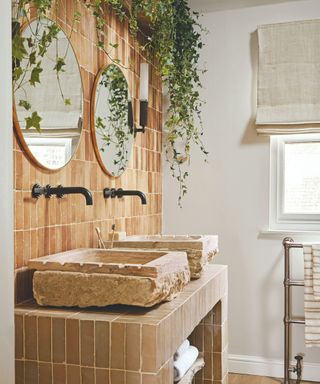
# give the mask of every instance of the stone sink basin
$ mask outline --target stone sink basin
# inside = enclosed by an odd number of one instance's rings
[[[104,242],[106,248],[113,248],[111,247],[130,249],[141,249],[171,251],[183,251],[187,253],[188,260],[192,279],[196,279],[200,278],[201,274],[208,262],[210,262],[218,252],[218,235],[153,235],[151,236],[129,236],[122,240],[110,241]]]
[[[110,250],[98,249],[77,249],[65,252],[30,260],[28,265],[30,269],[34,269],[33,286],[34,297],[39,305],[62,306],[68,307],[75,306],[81,307],[98,306],[105,306],[115,304],[122,304],[149,307],[164,301],[170,301],[177,295],[190,280],[190,273],[186,252],[179,252],[114,249]]]

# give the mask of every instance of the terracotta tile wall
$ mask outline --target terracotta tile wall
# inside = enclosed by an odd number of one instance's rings
[[[90,122],[90,101],[95,77],[100,68],[111,62],[110,60],[96,48],[96,37],[95,22],[89,11],[82,5],[80,11],[82,15],[80,24],[76,26],[77,32],[72,34],[71,41],[79,61],[84,89],[84,121],[82,134],[79,146],[72,160],[62,170],[55,172],[44,171],[31,163],[15,138],[14,145],[15,177],[15,265],[17,269],[26,266],[28,259],[79,247],[92,247],[98,245],[94,229],[97,225],[105,236],[110,230],[111,224],[115,222],[117,231],[125,231],[129,234],[156,234],[161,232],[162,195],[161,184],[161,139],[162,111],[161,83],[152,65],[151,67],[149,114],[149,124],[144,135],[138,134],[135,143],[129,167],[121,177],[113,178],[103,173],[97,161],[91,139]],[[133,39],[129,36],[127,23],[121,23],[111,12],[106,11],[106,18],[108,22],[107,32],[109,41],[120,44],[114,53],[128,69],[124,69],[133,96],[135,117],[138,121],[139,73],[140,62],[144,61],[135,46]],[[55,198],[35,200],[31,198],[31,187],[36,183],[43,185],[85,186],[93,192],[94,206],[86,206],[83,196],[71,195],[59,200]],[[138,197],[107,200],[103,199],[102,190],[106,187],[118,187],[143,190],[147,195],[148,205],[142,206]],[[74,11],[73,1],[65,0],[59,8],[58,23],[68,34],[72,22]],[[21,299],[25,298],[23,293],[30,284],[24,281],[18,283],[17,289],[22,295]]]

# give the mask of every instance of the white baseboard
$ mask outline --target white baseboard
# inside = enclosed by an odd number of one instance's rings
[[[278,378],[283,378],[284,365],[282,360],[277,360],[254,356],[238,355],[229,355],[228,360],[229,365],[228,368],[230,373],[249,374],[249,375],[268,376]],[[320,363],[303,363],[303,380],[313,381],[320,384]],[[294,373],[291,378],[295,378]]]

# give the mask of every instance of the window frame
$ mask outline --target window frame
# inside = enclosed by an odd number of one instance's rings
[[[320,214],[305,214],[284,213],[285,181],[285,145],[291,143],[305,143],[320,142],[320,134],[302,134],[298,135],[279,135],[271,136],[270,141],[270,190],[269,213],[269,230],[298,231],[320,231]]]

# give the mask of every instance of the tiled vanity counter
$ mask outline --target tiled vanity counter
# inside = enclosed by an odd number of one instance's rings
[[[173,355],[179,345],[187,338],[204,354],[205,368],[196,375],[195,384],[210,384],[227,383],[227,266],[210,265],[200,279],[191,282],[177,298],[170,302],[148,309],[120,306],[114,306],[101,309],[67,309],[38,307],[33,301],[22,304],[16,308],[16,384],[169,384],[173,384]]]

